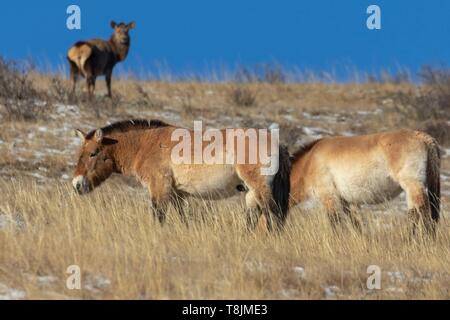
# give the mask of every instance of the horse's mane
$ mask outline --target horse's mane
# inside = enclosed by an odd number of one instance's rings
[[[132,130],[137,130],[157,128],[170,126],[170,125],[160,120],[152,119],[153,120],[137,119],[127,120],[116,122],[102,128],[101,129],[104,134],[108,134],[119,131],[120,132],[126,132]],[[95,129],[86,134],[86,139],[90,139],[94,136],[96,129]]]
[[[316,144],[322,140],[321,138],[306,143],[304,144],[291,156],[291,160],[293,161],[297,160],[302,157],[313,148]]]

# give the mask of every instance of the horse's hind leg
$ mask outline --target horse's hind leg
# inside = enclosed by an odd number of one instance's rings
[[[402,184],[402,189],[406,192],[408,209],[408,214],[412,220],[413,224],[412,228],[412,233],[415,234],[418,228],[424,227],[426,231],[433,235],[435,234],[435,229],[436,225],[432,218],[430,205],[425,186],[421,182],[417,181],[409,181]]]
[[[270,232],[274,230],[273,223],[275,219],[276,229],[281,229],[284,223],[284,219],[282,219],[276,215],[276,212],[272,212],[271,207],[272,203],[274,202],[270,183],[269,182],[268,176],[261,175],[259,167],[243,165],[238,167],[237,170],[238,175],[249,189],[249,191],[246,196],[247,212],[247,225],[250,230],[254,230],[256,227],[261,214],[264,214],[266,219],[267,228]]]

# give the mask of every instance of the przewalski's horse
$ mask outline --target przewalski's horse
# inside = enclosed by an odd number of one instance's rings
[[[83,194],[90,192],[104,181],[113,173],[134,176],[148,188],[154,213],[161,223],[165,222],[166,209],[171,202],[180,215],[181,219],[185,220],[180,201],[189,196],[211,199],[226,198],[240,192],[246,191],[247,223],[249,228],[253,230],[262,212],[265,216],[268,230],[279,229],[283,226],[287,215],[289,200],[289,189],[290,159],[286,148],[276,146],[278,169],[274,174],[261,175],[263,165],[259,158],[254,165],[247,160],[254,155],[249,151],[258,152],[261,147],[247,144],[245,148],[245,163],[237,162],[229,163],[199,163],[189,164],[173,161],[173,151],[179,143],[172,138],[175,131],[180,129],[192,136],[194,131],[169,125],[158,120],[129,120],[115,123],[85,134],[78,130],[78,135],[83,141],[74,175],[73,185],[78,193]],[[224,143],[224,148],[214,151],[218,157],[226,158],[226,152],[222,152],[230,143],[225,130],[218,130]],[[208,144],[204,141],[199,145],[203,152],[207,150]],[[193,153],[194,145],[186,153]],[[272,134],[268,133],[266,138],[271,139]],[[247,129],[239,129],[245,134]],[[235,149],[239,145],[233,143]],[[258,141],[263,138],[257,137]]]
[[[109,40],[96,39],[85,41],[80,41],[70,48],[67,55],[67,58],[70,64],[70,76],[72,83],[72,92],[75,93],[77,79],[79,75],[86,77],[87,88],[89,96],[93,95],[95,89],[96,77],[104,74],[107,86],[108,96],[111,97],[111,79],[114,66],[119,62],[124,61],[128,54],[130,46],[130,40],[129,31],[135,27],[135,21],[128,24],[120,23],[118,24],[112,20],[111,26],[115,31]]]
[[[351,205],[378,204],[398,196],[402,190],[406,192],[406,196],[409,214],[413,220],[413,231],[419,224],[424,226],[426,230],[434,234],[436,225],[439,220],[440,202],[440,152],[438,144],[432,137],[425,133],[406,129],[398,131],[360,136],[346,137],[329,137],[314,141],[301,148],[292,158],[291,185],[291,194],[290,207],[311,200],[317,201],[323,205],[327,212],[333,225],[341,219],[340,213],[348,214],[352,222],[360,229],[359,221],[349,207]]]

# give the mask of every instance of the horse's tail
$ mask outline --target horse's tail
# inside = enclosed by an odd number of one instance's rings
[[[431,142],[427,143],[427,166],[426,179],[428,196],[430,204],[431,209],[431,213],[433,221],[437,223],[440,217],[440,168],[441,160],[440,149],[438,144],[434,138]]]
[[[271,210],[281,224],[284,224],[288,213],[289,206],[290,184],[290,177],[291,165],[290,156],[288,150],[286,146],[280,145],[279,150],[279,167],[277,173],[276,173],[272,182],[272,186],[273,204]]]

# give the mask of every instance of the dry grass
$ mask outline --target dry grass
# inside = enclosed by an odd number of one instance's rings
[[[448,147],[449,118],[441,114],[439,119],[412,117],[407,110],[427,108],[421,97],[428,97],[440,87],[432,83],[422,86],[402,82],[351,84],[321,83],[286,83],[282,74],[261,70],[262,78],[244,78],[235,83],[166,82],[158,81],[113,80],[113,100],[103,98],[106,91],[103,81],[99,79],[96,98],[89,102],[81,88],[75,97],[68,95],[70,84],[64,78],[31,72],[25,76],[33,84],[29,96],[0,102],[0,298],[7,288],[22,290],[27,299],[95,298],[156,299],[180,298],[231,299],[413,298],[450,299],[450,232],[447,208],[450,185],[450,158],[444,151],[442,177],[444,209],[438,240],[432,241],[420,238],[410,242],[402,200],[362,210],[367,224],[362,235],[350,230],[334,235],[323,212],[293,210],[286,231],[277,237],[261,231],[249,235],[244,228],[243,205],[240,198],[217,202],[190,201],[188,208],[193,223],[187,229],[170,209],[168,223],[163,229],[151,219],[147,192],[133,180],[115,177],[92,194],[84,197],[76,196],[69,185],[79,141],[70,134],[72,129],[79,128],[85,131],[109,122],[131,118],[157,118],[171,123],[192,127],[192,120],[203,120],[205,125],[215,127],[246,126],[266,127],[275,122],[281,126],[281,138],[293,151],[297,144],[321,135],[366,133],[403,127],[422,127],[433,133]],[[38,97],[45,102],[45,117],[9,117],[4,104]],[[83,289],[74,291],[66,289],[67,267],[74,264],[81,266]],[[382,270],[382,290],[366,290],[367,270],[368,265],[379,265]],[[238,88],[243,88],[254,100],[251,104],[233,101]]]
[[[334,234],[323,214],[318,211],[306,214],[296,210],[292,214],[286,231],[279,236],[269,235],[261,231],[254,234],[248,234],[244,227],[243,207],[238,199],[209,204],[196,201],[190,202],[191,224],[188,228],[180,222],[175,213],[170,210],[168,224],[162,228],[150,218],[146,192],[128,188],[115,182],[108,183],[92,194],[84,197],[76,196],[69,184],[54,183],[44,187],[23,179],[11,180],[1,179],[0,184],[3,199],[0,209],[12,222],[0,234],[0,282],[25,291],[28,298],[167,299],[236,299],[407,298],[449,299],[450,281],[450,255],[448,221],[444,220],[437,240],[409,241],[405,217],[401,215],[367,216],[365,232],[361,235],[346,227],[341,234]],[[68,290],[65,286],[67,266],[77,264],[82,270],[82,290]],[[374,264],[382,268],[382,290],[366,290],[367,267]],[[50,283],[42,283],[41,279],[46,276],[57,277]],[[335,295],[325,292],[330,286]]]

